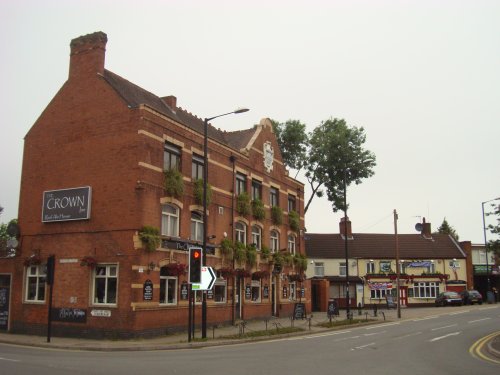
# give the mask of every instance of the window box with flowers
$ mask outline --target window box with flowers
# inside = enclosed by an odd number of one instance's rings
[[[283,222],[283,210],[278,206],[273,206],[271,209],[271,217],[273,224],[277,225],[281,225]]]
[[[289,282],[302,282],[306,279],[305,278],[304,274],[292,274],[288,275]]]
[[[151,252],[155,250],[159,247],[161,240],[159,233],[160,233],[159,229],[155,227],[149,226],[143,226],[139,232],[139,237],[145,246],[146,251]]]
[[[90,256],[84,256],[80,261],[80,266],[86,266],[92,269],[97,265],[97,263],[96,259]]]
[[[252,201],[252,214],[256,220],[260,220],[261,221],[265,219],[265,211],[263,202],[259,199],[256,199]]]
[[[295,211],[290,211],[288,215],[289,224],[290,228],[291,229],[296,232],[300,231],[299,230],[299,214]]]
[[[243,192],[238,195],[237,200],[237,205],[236,210],[240,215],[245,216],[249,215],[251,210],[250,205],[250,200],[249,195],[245,192]]]
[[[183,196],[184,192],[184,186],[183,177],[180,171],[176,169],[172,169],[164,171],[164,189],[167,195],[175,198],[179,199]]]
[[[197,204],[202,205],[203,203],[203,179],[196,179],[194,183],[194,188],[193,192],[195,200]],[[210,205],[212,198],[212,189],[211,185],[207,182],[207,206]]]
[[[239,268],[235,270],[235,275],[241,278],[251,277],[251,273],[248,270],[241,268]]]

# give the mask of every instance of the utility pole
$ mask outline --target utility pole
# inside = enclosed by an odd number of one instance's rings
[[[401,317],[400,288],[400,262],[398,234],[397,229],[397,225],[398,215],[396,209],[394,209],[394,220],[395,242],[395,246],[396,268],[396,287],[397,309],[397,316],[400,320]]]

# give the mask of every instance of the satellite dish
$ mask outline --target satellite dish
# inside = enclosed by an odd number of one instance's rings
[[[419,232],[421,232],[423,229],[423,225],[421,223],[417,223],[415,226],[415,230]]]

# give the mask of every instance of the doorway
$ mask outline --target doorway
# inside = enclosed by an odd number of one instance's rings
[[[4,275],[0,275],[0,331],[7,331],[9,323],[10,301],[10,292],[11,276],[3,274]]]

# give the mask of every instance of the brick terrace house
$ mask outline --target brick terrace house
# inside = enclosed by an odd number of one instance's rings
[[[291,315],[295,302],[302,301],[310,311],[309,284],[300,276],[304,266],[304,245],[299,232],[304,226],[303,184],[288,176],[270,121],[266,119],[247,130],[228,132],[208,126],[209,203],[207,213],[207,234],[203,233],[202,179],[204,168],[204,121],[179,107],[174,96],[159,97],[105,69],[106,34],[98,32],[71,40],[69,77],[29,131],[25,138],[19,210],[20,244],[16,257],[0,260],[0,274],[10,293],[5,328],[12,332],[45,334],[47,326],[49,297],[45,265],[50,255],[55,255],[55,273],[53,287],[52,331],[54,335],[77,335],[81,337],[120,337],[153,336],[187,328],[188,314],[187,249],[202,244],[204,235],[208,237],[207,264],[218,272],[215,287],[207,293],[208,323],[232,322],[236,320]],[[195,323],[200,323],[200,295],[197,291]]]
[[[378,305],[386,305],[386,296],[392,296],[396,301],[396,243],[394,234],[352,233],[351,222],[347,220],[348,263],[346,264],[345,252],[344,221],[342,217],[339,227],[339,234],[326,234],[306,233],[305,239],[307,257],[311,260],[312,266],[306,273],[311,282],[313,311],[326,311],[329,301],[334,299],[339,307],[346,307],[346,267],[349,267],[349,297],[351,307]],[[421,234],[398,234],[400,269],[400,294],[401,306],[424,306],[433,305],[436,295],[446,290],[460,291],[472,284],[470,272],[470,260],[463,249],[470,248],[470,242],[457,243],[451,236],[442,234],[431,234],[431,223],[425,223],[425,218]]]

